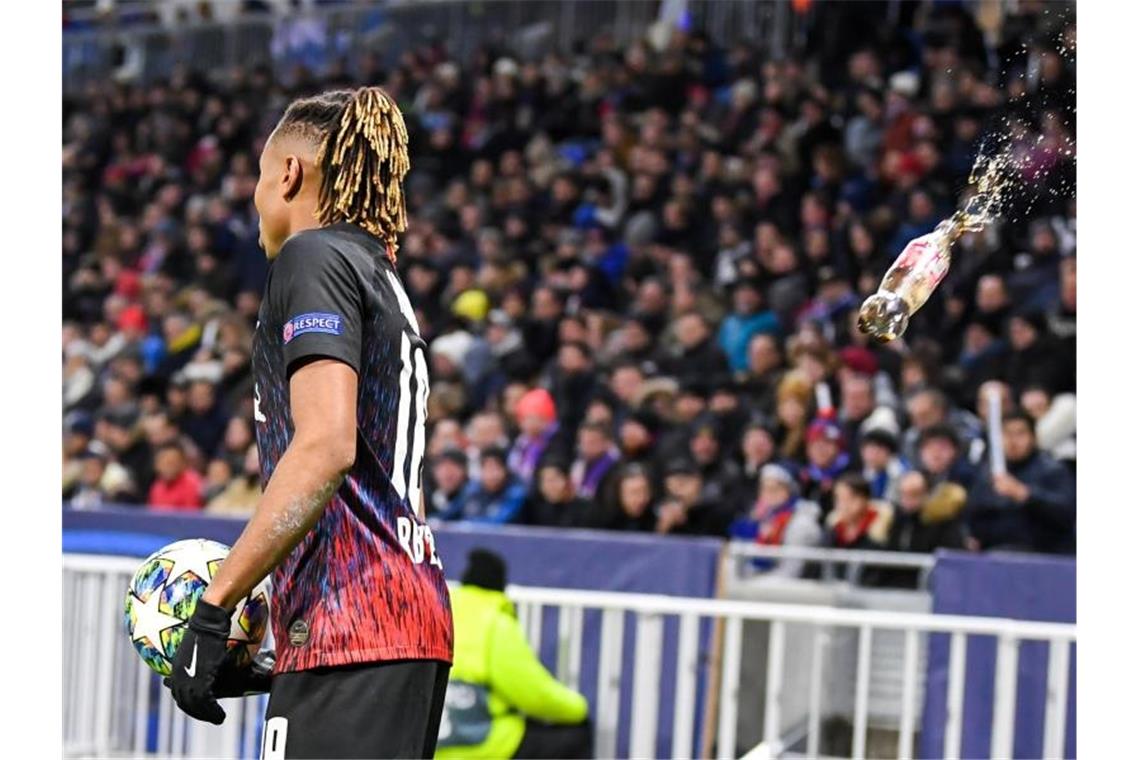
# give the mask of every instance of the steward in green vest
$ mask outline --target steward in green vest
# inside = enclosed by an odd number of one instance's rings
[[[592,756],[592,734],[585,697],[556,681],[531,650],[515,614],[514,606],[505,594],[506,570],[502,558],[491,552],[477,548],[470,553],[460,587],[452,593],[451,602],[455,633],[454,657],[435,756],[441,760],[465,758],[587,758]]]

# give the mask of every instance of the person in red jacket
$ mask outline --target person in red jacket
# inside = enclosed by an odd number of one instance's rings
[[[202,478],[188,464],[185,453],[177,441],[162,445],[156,452],[154,465],[156,477],[148,496],[148,505],[153,509],[197,510],[202,508]]]

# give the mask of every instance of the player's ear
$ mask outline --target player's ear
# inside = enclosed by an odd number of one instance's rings
[[[302,162],[296,155],[286,155],[284,165],[284,171],[282,175],[282,196],[287,202],[292,200],[300,192],[304,178],[304,170]]]

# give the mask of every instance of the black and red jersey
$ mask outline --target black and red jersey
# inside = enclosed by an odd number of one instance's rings
[[[289,373],[313,358],[332,358],[352,366],[358,377],[356,461],[311,531],[273,573],[272,624],[277,647],[277,672],[401,659],[452,659],[452,626],[448,591],[432,534],[420,514],[428,384],[426,349],[410,302],[380,239],[349,223],[301,232],[288,240],[270,267],[254,342],[255,422],[264,488],[293,435],[289,393]]]

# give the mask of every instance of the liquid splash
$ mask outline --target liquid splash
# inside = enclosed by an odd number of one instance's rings
[[[1011,157],[1008,149],[1003,149],[995,154],[987,155],[983,152],[978,155],[969,176],[968,183],[975,191],[962,207],[951,216],[951,222],[963,232],[979,232],[999,215],[1007,188],[1011,187],[1012,173]]]

